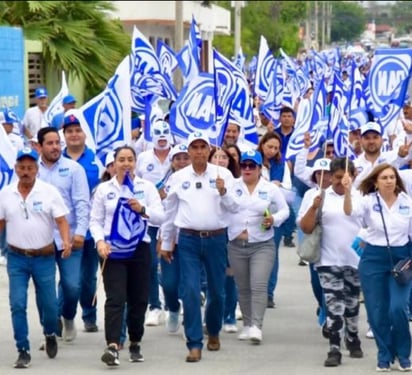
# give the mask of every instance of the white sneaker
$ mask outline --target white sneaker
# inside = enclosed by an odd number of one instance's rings
[[[242,313],[240,309],[239,305],[238,303],[236,307],[235,314],[236,320],[242,320],[243,318]]]
[[[69,342],[73,341],[76,338],[77,334],[76,326],[75,325],[74,320],[70,320],[63,318],[63,324],[62,337],[64,341]]]
[[[370,339],[374,339],[374,335],[372,330],[370,329],[372,328],[369,328],[365,335],[365,337]]]
[[[240,334],[238,336],[238,340],[245,341],[250,339],[250,327],[246,326],[244,326]]]
[[[224,324],[223,328],[226,333],[234,333],[238,332],[238,329],[236,325],[234,324]]]
[[[0,266],[7,266],[7,257],[4,256],[0,256]]]
[[[154,310],[149,310],[149,311],[146,318],[145,325],[148,326],[157,326],[164,322],[164,312],[160,309],[152,309]]]
[[[180,312],[170,312],[169,310],[168,316],[166,322],[166,326],[169,334],[171,334],[175,333],[179,330],[180,324]]]
[[[250,327],[249,333],[249,337],[253,344],[260,344],[262,340],[262,332],[258,327],[254,325],[255,326]]]

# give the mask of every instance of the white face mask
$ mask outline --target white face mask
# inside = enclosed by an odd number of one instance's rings
[[[164,121],[158,121],[153,124],[152,131],[152,136],[154,147],[157,149],[164,150],[170,148],[171,140],[171,132],[170,127],[168,123]],[[159,145],[159,141],[165,141],[167,142],[163,145]]]

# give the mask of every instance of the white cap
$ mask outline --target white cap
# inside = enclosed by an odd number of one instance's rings
[[[382,129],[380,125],[378,123],[374,122],[367,122],[367,123],[361,126],[361,136],[365,134],[365,133],[369,131],[373,131],[379,134],[380,135],[382,135]]]
[[[189,148],[192,142],[193,143],[194,141],[201,140],[208,144],[210,146],[209,140],[206,134],[200,131],[195,131],[189,135],[187,144]]]
[[[324,170],[325,171],[330,171],[330,164],[331,160],[327,158],[321,158],[316,160],[312,168],[311,179],[315,182],[314,174],[315,172]]]
[[[182,153],[188,153],[188,149],[186,145],[184,144],[178,144],[173,147],[170,152],[169,155],[170,160],[172,160],[175,155]]]
[[[114,161],[114,151],[110,151],[106,154],[105,167],[107,168],[109,164],[113,163]]]

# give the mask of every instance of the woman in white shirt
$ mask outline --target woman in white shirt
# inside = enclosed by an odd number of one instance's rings
[[[330,162],[331,186],[324,190],[323,203],[321,210],[321,220],[322,232],[320,260],[315,264],[325,299],[327,314],[327,326],[329,333],[329,340],[330,350],[324,363],[325,367],[334,367],[341,364],[341,332],[344,327],[345,344],[352,358],[361,358],[363,354],[358,334],[359,304],[360,282],[358,272],[359,257],[351,246],[353,241],[360,229],[360,222],[347,216],[343,210],[344,192],[342,181],[346,168],[352,177],[355,171],[353,163],[343,158],[336,158]],[[298,217],[298,222],[304,233],[312,233],[317,221],[317,212],[321,204],[322,200],[319,190],[312,189],[305,194]],[[340,232],[344,235],[336,235]]]
[[[397,169],[387,163],[382,163],[374,168],[366,178],[360,183],[359,188],[361,193],[356,200],[352,199],[351,191],[352,181],[349,176],[345,176],[343,183],[345,187],[345,195],[344,208],[346,214],[362,219],[365,223],[366,229],[363,239],[366,243],[359,265],[359,272],[369,324],[373,332],[378,351],[377,356],[377,371],[390,371],[390,365],[397,358],[399,362],[399,370],[404,371],[412,370],[410,358],[411,350],[411,336],[408,318],[408,306],[411,283],[400,285],[393,277],[391,271],[394,265],[400,260],[411,256],[410,238],[412,230],[412,200],[405,192],[405,188]]]
[[[105,337],[107,346],[101,359],[109,366],[119,366],[119,349],[124,307],[127,301],[127,320],[130,343],[129,352],[131,362],[140,362],[144,360],[140,350],[140,343],[143,335],[145,315],[148,303],[149,291],[151,257],[150,248],[150,238],[147,232],[147,220],[160,225],[165,217],[164,211],[160,197],[154,184],[134,175],[136,164],[136,155],[134,149],[128,145],[116,149],[114,156],[114,161],[116,173],[113,178],[98,185],[94,194],[90,218],[90,231],[96,243],[98,253],[102,260],[102,274],[106,296],[105,309]]]
[[[236,213],[230,214],[228,232],[229,240],[228,251],[229,261],[233,271],[238,291],[238,299],[243,318],[243,329],[239,336],[239,340],[250,340],[258,345],[262,340],[262,328],[264,315],[267,303],[267,287],[269,276],[274,264],[276,251],[273,240],[274,232],[273,226],[279,227],[287,218],[289,214],[289,209],[285,200],[278,187],[261,177],[262,157],[258,151],[248,151],[242,154],[240,166],[242,176],[236,180],[233,188],[240,206]]]

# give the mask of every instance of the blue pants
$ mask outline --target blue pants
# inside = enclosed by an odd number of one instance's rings
[[[152,263],[151,264],[150,280],[149,299],[149,306],[150,310],[157,309],[161,309],[161,304],[159,296],[159,271],[158,273],[159,259],[156,247],[157,241],[156,236],[157,238],[158,227],[148,226],[148,233],[150,237],[151,241],[150,246]]]
[[[84,322],[92,323],[96,323],[96,310],[97,301],[93,306],[92,304],[96,291],[97,276],[96,275],[99,263],[99,259],[93,238],[85,240],[81,265],[81,279],[80,302],[82,309],[82,318]]]
[[[225,282],[225,295],[224,318],[224,324],[236,325],[236,307],[238,298],[237,293],[237,288],[235,282],[234,275],[226,275]]]
[[[8,258],[7,268],[9,280],[9,298],[14,336],[16,343],[17,351],[24,350],[30,351],[30,346],[28,337],[29,331],[27,317],[27,294],[30,277],[32,277],[35,288],[36,298],[40,302],[41,308],[40,314],[43,326],[43,333],[49,335],[55,333],[57,328],[57,307],[56,284],[56,273],[55,260],[53,256],[43,257],[28,257],[9,251]]]
[[[274,293],[277,283],[278,279],[279,267],[279,250],[281,239],[283,235],[282,226],[280,227],[275,228],[274,240],[275,244],[275,261],[269,278],[268,285],[268,297],[274,298]]]
[[[361,257],[359,267],[359,271],[362,289],[364,294],[365,305],[370,326],[373,332],[378,349],[377,358],[378,362],[392,362],[397,357],[401,362],[409,360],[411,352],[411,337],[408,318],[408,304],[411,285],[399,285],[395,280],[391,274],[392,264],[387,247],[382,247],[374,246],[367,244]],[[407,245],[403,247],[391,247],[391,251],[394,265],[398,261],[409,256],[409,249]]]
[[[197,236],[180,232],[178,241],[179,247],[179,255],[181,275],[181,288],[184,311],[184,326],[188,349],[196,348],[203,349],[203,337],[201,307],[201,275],[202,265],[204,265],[207,279],[207,301],[205,313],[205,320],[207,329],[210,336],[218,336],[222,326],[224,307],[224,298],[225,294],[224,290],[227,262],[227,234],[222,234],[206,238],[201,238]]]
[[[179,253],[177,245],[174,250],[173,255],[174,259],[169,263],[162,258],[160,259],[161,273],[161,283],[164,295],[166,307],[168,311],[173,312],[178,312],[180,307],[179,298],[180,274],[179,257]]]

